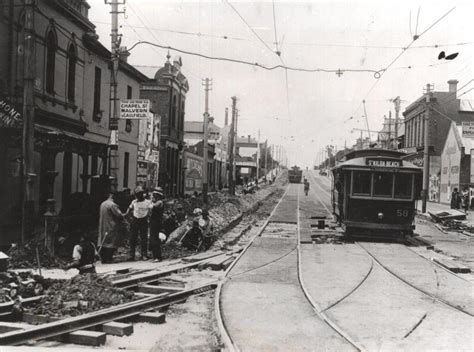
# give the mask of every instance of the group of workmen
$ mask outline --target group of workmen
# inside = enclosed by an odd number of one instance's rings
[[[100,206],[99,217],[98,240],[95,244],[89,234],[82,234],[80,241],[73,249],[73,261],[65,267],[66,270],[72,268],[78,269],[80,274],[95,273],[95,262],[100,259],[102,263],[112,263],[114,254],[121,245],[129,232],[130,261],[136,260],[136,246],[140,244],[141,260],[149,260],[147,249],[151,250],[153,262],[160,262],[162,258],[161,244],[167,240],[167,235],[163,227],[164,214],[165,210],[163,189],[159,187],[151,191],[151,197],[147,196],[143,188],[139,186],[135,190],[133,199],[125,212],[121,211],[115,199],[115,193],[111,192],[108,198]],[[213,228],[207,210],[196,209],[192,227],[186,233],[181,242],[184,247],[197,250],[208,249],[212,241],[212,234]],[[131,218],[128,223],[127,218]]]
[[[462,208],[467,214],[467,212],[471,206],[470,196],[469,194],[469,190],[470,189],[466,188],[461,192],[463,193],[459,192],[458,188],[454,188],[452,193],[451,196],[451,209],[460,209]]]

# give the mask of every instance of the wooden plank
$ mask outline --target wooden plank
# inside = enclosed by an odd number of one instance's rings
[[[138,291],[143,293],[154,294],[166,294],[175,293],[183,291],[183,288],[178,288],[170,286],[164,286],[150,285],[144,284],[138,286]]]
[[[0,322],[0,334],[11,331],[28,329],[32,325],[22,323],[8,322]]]
[[[117,336],[127,336],[132,334],[134,330],[133,326],[132,324],[117,322],[113,321],[102,325],[102,331],[107,334]]]
[[[136,317],[136,321],[140,322],[144,322],[152,324],[161,324],[165,323],[166,319],[166,315],[164,313],[154,312],[147,312],[145,313],[140,314]]]
[[[451,271],[455,273],[470,273],[470,268],[459,263],[457,263],[451,260],[435,258],[432,258],[432,262],[433,261]]]
[[[67,336],[67,340],[72,343],[91,346],[97,346],[104,345],[106,341],[106,333],[102,332],[83,330],[79,330],[69,333]]]

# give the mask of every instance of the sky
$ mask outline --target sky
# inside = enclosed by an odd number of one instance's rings
[[[434,84],[434,91],[448,91],[448,80],[457,78],[460,99],[474,99],[474,67],[472,63],[474,56],[474,1],[468,1],[303,1],[182,1],[126,0],[125,13],[119,16],[122,45],[129,47],[141,40],[206,56],[239,60],[270,67],[278,65],[294,68],[323,70],[318,72],[299,71],[280,68],[269,70],[250,65],[206,58],[170,50],[171,59],[181,55],[183,73],[188,79],[190,88],[186,102],[186,120],[202,120],[204,109],[204,89],[201,79],[212,78],[212,88],[209,98],[210,113],[218,125],[223,126],[225,107],[231,107],[231,97],[236,95],[239,113],[238,134],[256,136],[260,130],[260,140],[283,146],[291,164],[310,167],[318,160],[321,148],[332,144],[339,149],[354,144],[362,129],[367,130],[363,101],[370,130],[381,130],[384,117],[395,110],[391,99],[401,96],[401,113],[412,102],[421,97],[426,83]],[[128,62],[150,77],[164,64],[168,50],[142,43],[132,50]],[[101,0],[90,0],[89,19],[95,24],[102,43],[110,48],[110,7]],[[453,60],[437,59],[440,51],[460,54]],[[341,69],[342,76],[333,71]]]

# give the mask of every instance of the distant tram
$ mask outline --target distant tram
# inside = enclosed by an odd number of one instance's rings
[[[301,183],[303,171],[297,166],[293,166],[292,168],[288,170],[288,174],[289,182],[292,183]]]
[[[415,202],[420,196],[422,185],[422,169],[402,159],[405,154],[397,151],[378,149],[368,149],[350,152],[345,157],[345,161],[333,168],[332,200],[333,212],[337,220],[342,226],[348,237],[379,238],[400,240],[414,232]]]

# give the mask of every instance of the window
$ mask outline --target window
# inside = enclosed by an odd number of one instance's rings
[[[100,122],[102,117],[101,114],[101,107],[100,103],[101,97],[101,70],[99,67],[95,67],[94,91],[93,112],[93,120]]]
[[[379,196],[392,197],[393,175],[390,173],[374,173],[373,178],[373,196]]]
[[[368,172],[354,172],[353,175],[353,192],[351,192],[355,195],[370,195],[371,191],[371,174]]]
[[[69,101],[73,102],[75,99],[75,83],[76,69],[76,65],[77,59],[76,50],[73,44],[70,44],[68,50],[68,76],[67,80],[68,84],[67,89],[67,96]]]
[[[176,128],[176,121],[177,105],[177,101],[176,94],[173,98],[172,106],[171,121],[171,126],[174,128]]]
[[[126,119],[125,130],[127,132],[131,132],[132,130],[132,120],[130,119]],[[132,99],[132,87],[128,85],[127,86],[127,99]]]
[[[129,176],[129,159],[130,155],[129,152],[125,152],[124,155],[124,165],[123,182],[123,186],[124,188],[128,188]]]
[[[57,45],[57,41],[55,33],[50,30],[46,38],[46,80],[45,78],[46,84],[46,92],[50,94],[55,94],[54,88],[55,74],[55,64]]]
[[[399,173],[400,174],[395,174],[395,178],[394,193],[395,198],[406,198],[410,199],[412,196],[412,176],[411,174],[407,174]]]

